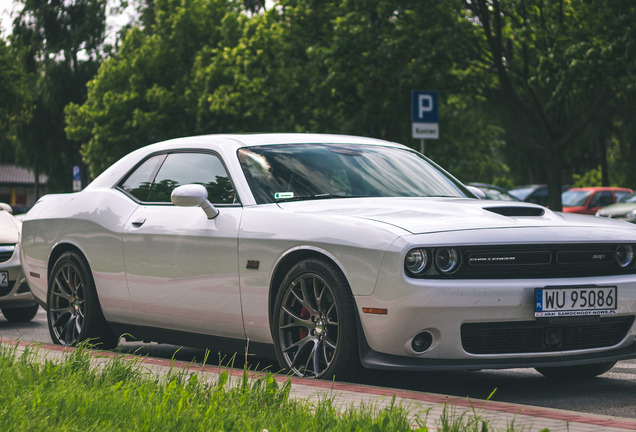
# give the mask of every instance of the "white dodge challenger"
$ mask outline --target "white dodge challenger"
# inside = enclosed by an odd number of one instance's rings
[[[300,376],[344,379],[362,367],[410,370],[433,370],[532,367],[547,376],[588,377],[604,373],[620,360],[636,358],[636,230],[632,224],[588,216],[560,214],[534,204],[478,200],[468,188],[422,155],[400,144],[360,137],[312,134],[258,134],[254,135],[213,135],[175,139],[138,149],[114,164],[80,192],[44,196],[25,216],[21,241],[21,260],[28,285],[41,306],[46,309],[51,337],[56,344],[73,345],[89,339],[107,349],[116,346],[121,336],[229,352],[245,352],[275,357],[282,368]]]

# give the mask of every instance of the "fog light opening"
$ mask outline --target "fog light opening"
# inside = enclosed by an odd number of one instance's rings
[[[562,336],[562,332],[561,328],[547,328],[545,334],[545,343],[547,347],[557,347],[561,345]]]
[[[411,344],[412,350],[418,353],[421,353],[427,350],[431,347],[433,340],[432,335],[428,332],[421,332],[414,337]]]

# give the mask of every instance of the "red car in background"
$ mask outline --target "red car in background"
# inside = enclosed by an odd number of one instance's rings
[[[633,192],[632,189],[615,187],[585,187],[581,188],[572,188],[562,193],[562,200],[563,212],[570,213],[590,214],[593,215],[601,208],[618,202]]]

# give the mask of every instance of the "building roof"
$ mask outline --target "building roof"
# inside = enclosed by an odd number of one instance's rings
[[[14,165],[8,164],[0,164],[0,184],[11,185],[30,185],[34,184],[34,175],[32,171],[28,169]],[[46,184],[48,179],[47,175],[41,174],[39,177],[39,184]]]

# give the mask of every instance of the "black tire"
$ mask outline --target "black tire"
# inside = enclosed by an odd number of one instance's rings
[[[1,309],[4,316],[8,321],[13,322],[27,322],[32,320],[36,315],[38,311],[39,306],[36,302],[36,304],[29,306],[24,307],[6,308]]]
[[[87,261],[79,254],[75,252],[66,252],[59,257],[54,266],[49,279],[47,302],[48,306],[47,319],[50,333],[53,343],[68,346],[76,346],[79,342],[87,341],[93,346],[104,349],[111,349],[117,346],[119,340],[110,329],[103,315],[97,295],[93,278]]]
[[[535,368],[538,372],[547,377],[552,379],[569,380],[591,378],[598,376],[610,370],[616,363],[615,361],[609,362],[572,366],[555,367]]]
[[[360,368],[354,303],[350,288],[342,272],[333,264],[325,260],[316,258],[303,260],[292,267],[283,280],[277,294],[272,317],[272,330],[276,353],[279,364],[283,369],[298,376],[327,379],[351,379]]]

